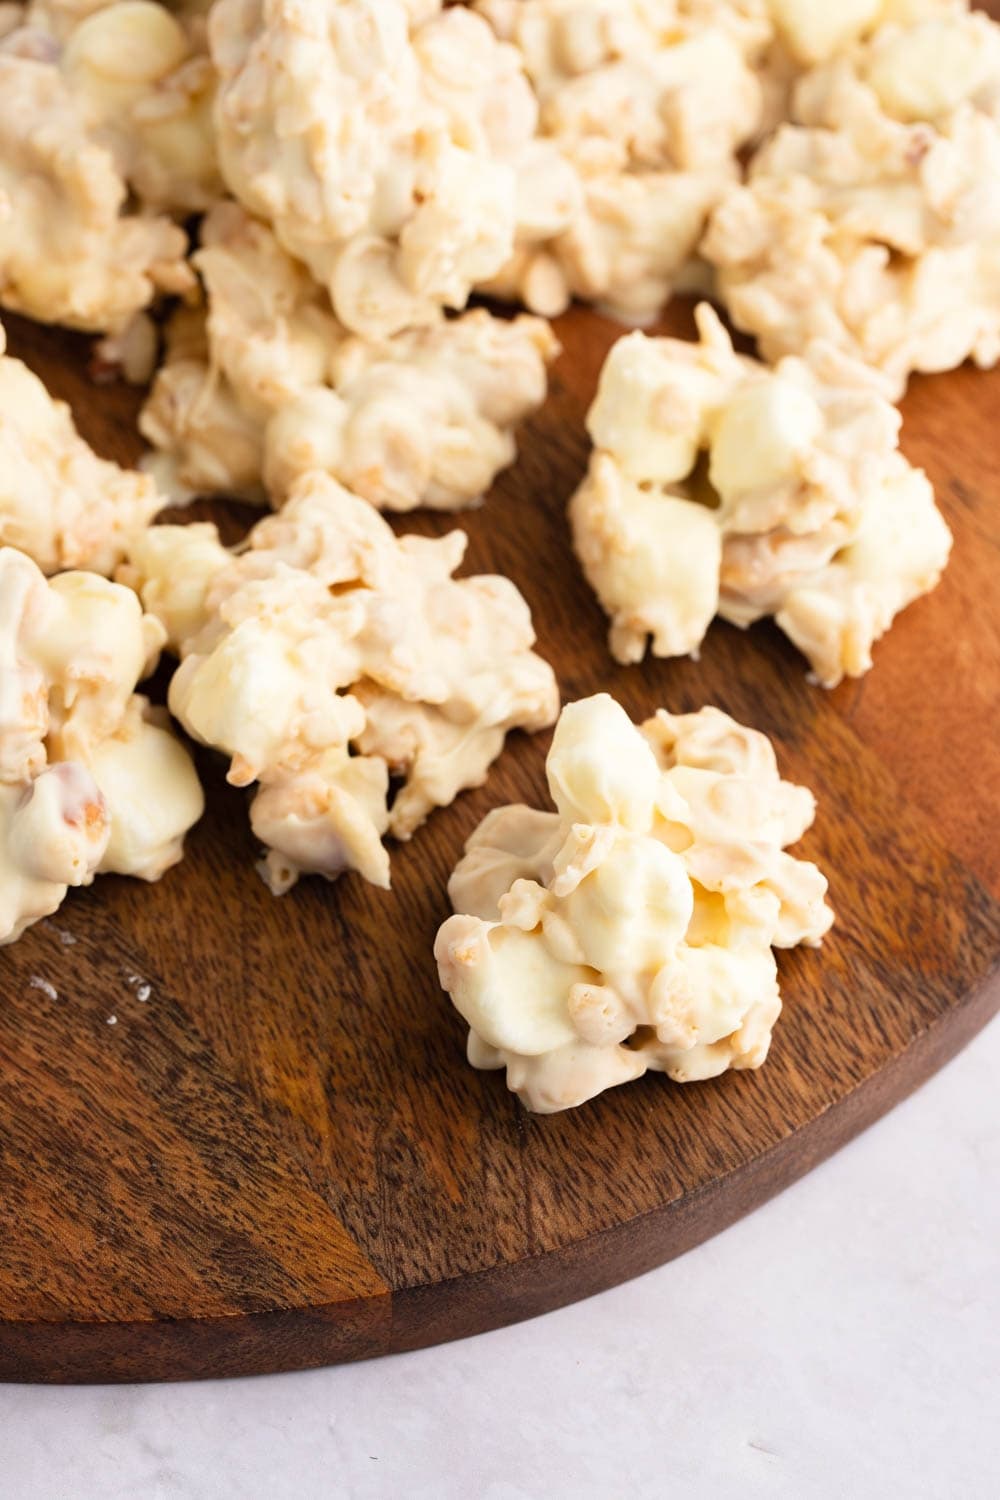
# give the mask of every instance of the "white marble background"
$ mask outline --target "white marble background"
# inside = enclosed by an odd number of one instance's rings
[[[704,1500],[1000,1500],[1000,1024],[994,1024],[942,1073],[859,1140],[765,1208],[681,1259],[601,1297],[520,1326],[417,1354],[299,1375],[162,1387],[62,1388],[0,1386],[0,1500],[502,1500]]]

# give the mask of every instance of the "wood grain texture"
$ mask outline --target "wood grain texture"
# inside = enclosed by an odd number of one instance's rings
[[[780,956],[785,1010],[765,1069],[681,1088],[653,1075],[561,1117],[527,1116],[496,1074],[477,1074],[464,1063],[464,1029],[437,986],[430,945],[447,908],[444,883],[470,831],[489,807],[511,799],[541,802],[548,736],[513,736],[489,780],[393,851],[393,890],[388,896],[351,877],[331,886],[313,879],[276,901],[255,876],[244,794],[224,784],[221,760],[200,754],[211,809],[190,840],[188,859],[156,888],[107,876],[0,954],[0,1378],[99,1380],[216,1375],[293,1368],[415,1347],[514,1320],[612,1285],[696,1244],[787,1185],[905,1095],[961,1046],[1000,1004],[1000,753],[996,747],[1000,667],[1000,506],[993,418],[1000,377],[966,370],[915,382],[904,406],[904,449],[929,470],[956,536],[955,554],[941,589],[906,612],[879,648],[871,675],[828,694],[807,685],[802,660],[773,627],[713,626],[700,660],[618,667],[605,650],[605,621],[571,556],[563,508],[587,461],[583,416],[616,326],[578,310],[558,326],[564,346],[548,404],[523,433],[520,457],[482,509],[459,520],[472,537],[467,570],[507,572],[524,591],[566,700],[606,688],[636,717],[713,703],[774,737],[784,773],[817,791],[819,820],[798,850],[829,873],[838,922],[823,948]],[[12,346],[74,407],[80,427],[102,453],[135,458],[135,393],[88,382],[86,342],[11,321]],[[691,309],[678,304],[662,327],[688,333]],[[406,524],[438,534],[455,522],[421,515]]]

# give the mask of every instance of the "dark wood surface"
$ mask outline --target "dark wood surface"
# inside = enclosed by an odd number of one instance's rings
[[[607,688],[637,717],[713,703],[774,736],[784,773],[817,791],[819,820],[798,850],[828,871],[838,922],[823,948],[780,957],[785,1009],[766,1068],[682,1088],[653,1075],[562,1116],[530,1117],[506,1091],[501,1075],[475,1073],[464,1062],[464,1028],[437,987],[430,945],[447,908],[444,882],[469,832],[489,807],[512,798],[541,801],[548,736],[513,736],[484,789],[463,796],[393,854],[393,891],[385,895],[352,876],[332,886],[313,879],[276,901],[256,876],[243,794],[225,785],[221,760],[201,755],[210,806],[182,864],[155,887],[106,876],[0,954],[0,1378],[51,1380],[155,1379],[297,1368],[416,1347],[510,1322],[624,1280],[700,1242],[793,1181],[915,1087],[970,1037],[1000,1004],[1000,750],[1000,506],[995,419],[1000,377],[967,370],[915,382],[905,404],[904,450],[929,471],[956,536],[954,556],[940,590],[907,611],[880,647],[870,675],[828,694],[807,684],[802,661],[773,627],[712,627],[701,660],[616,667],[605,649],[605,622],[570,555],[563,507],[587,460],[583,416],[615,326],[577,311],[559,325],[564,347],[548,404],[522,435],[521,457],[481,510],[460,520],[472,537],[468,568],[507,572],[525,592],[566,700]],[[135,459],[135,393],[87,381],[87,342],[10,321],[11,346],[73,404],[80,427],[102,453]],[[664,327],[689,332],[690,309],[677,307]],[[423,516],[410,524],[439,532],[453,523]]]

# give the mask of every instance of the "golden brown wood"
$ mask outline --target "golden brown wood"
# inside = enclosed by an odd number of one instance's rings
[[[255,875],[243,795],[225,785],[217,759],[201,756],[211,804],[183,865],[154,888],[105,877],[0,957],[0,1379],[152,1379],[293,1368],[418,1346],[514,1320],[615,1283],[696,1244],[792,1181],[910,1091],[974,1032],[1000,1003],[1000,756],[996,744],[1000,665],[1000,513],[991,412],[1000,377],[965,371],[915,383],[905,405],[904,447],[930,471],[956,535],[955,557],[940,591],[907,611],[878,651],[873,673],[828,695],[807,685],[802,662],[773,627],[713,627],[700,660],[617,668],[604,649],[605,623],[569,552],[563,506],[587,459],[582,417],[615,326],[581,310],[562,321],[564,349],[550,402],[522,436],[522,456],[481,511],[460,519],[472,538],[469,567],[507,572],[524,590],[567,699],[606,687],[635,715],[714,702],[775,737],[785,772],[817,790],[820,819],[801,849],[830,872],[839,922],[821,952],[791,952],[780,961],[786,1007],[766,1069],[682,1089],[653,1076],[565,1116],[530,1118],[505,1091],[502,1079],[465,1066],[462,1028],[437,986],[429,949],[446,907],[444,882],[467,834],[488,807],[513,797],[540,800],[547,738],[514,737],[485,788],[466,795],[395,852],[391,895],[350,878],[332,886],[311,880],[276,902]],[[102,452],[134,459],[136,394],[87,382],[85,341],[16,324],[11,343],[74,407],[81,427]],[[688,330],[690,310],[679,306],[664,327]],[[424,516],[411,524],[440,532],[449,522]],[[152,987],[142,1004],[134,975]]]

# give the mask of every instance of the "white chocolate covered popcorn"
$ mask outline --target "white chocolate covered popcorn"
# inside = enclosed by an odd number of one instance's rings
[[[986,368],[1000,355],[1000,28],[986,17],[957,7],[905,24],[885,24],[864,41],[802,76],[792,93],[793,124],[782,125],[753,158],[746,185],[733,189],[714,212],[701,251],[715,267],[719,290],[737,326],[755,335],[764,356],[772,362],[820,337],[884,372],[894,395],[902,394],[909,372],[946,370],[969,358]]]
[[[88,131],[87,120],[54,59],[16,50],[35,34],[16,29],[0,42],[0,300],[0,305],[45,321],[87,330],[118,332],[160,292],[180,292],[191,286],[191,273],[185,261],[186,235],[166,218],[126,211],[127,186],[112,151]]]
[[[140,420],[141,429],[157,450],[152,467],[173,495],[222,491],[280,504],[299,475],[321,469],[382,509],[408,510],[420,505],[450,510],[477,501],[515,455],[514,428],[545,397],[547,365],[558,348],[546,323],[526,315],[506,322],[480,309],[376,341],[349,335],[334,317],[327,296],[304,268],[283,250],[270,230],[232,203],[223,203],[207,216],[194,262],[203,280],[207,305],[204,316],[182,308],[168,333],[168,354]]]
[[[476,8],[490,20],[499,35],[517,45],[539,98],[539,134],[524,141],[513,159],[518,169],[518,217],[516,253],[487,287],[548,316],[563,311],[572,296],[596,303],[629,323],[649,322],[661,309],[698,242],[708,213],[736,176],[736,151],[756,132],[761,108],[761,90],[744,52],[770,30],[758,6],[611,4],[606,0],[480,0]]]
[[[96,872],[115,872],[154,881],[181,858],[184,836],[203,811],[202,791],[188,753],[167,728],[166,715],[134,691],[136,683],[154,667],[165,633],[129,589],[88,572],[66,572],[49,581],[26,555],[8,547],[0,548],[0,943],[15,940],[29,923],[57,909],[69,886],[88,885]]]
[[[697,308],[698,343],[632,334],[612,346],[587,420],[594,447],[587,476],[569,504],[574,544],[582,566],[611,620],[610,650],[622,662],[641,660],[650,637],[654,655],[695,654],[715,614],[743,627],[770,614],[808,659],[816,678],[827,687],[869,670],[873,645],[904,606],[936,585],[952,541],[925,474],[909,465],[898,449],[899,417],[870,371],[828,346],[812,345],[804,358],[786,357],[773,369],[736,353],[716,314],[706,303]]]
[[[4,353],[4,333],[0,327],[0,546],[12,546],[28,554],[46,574],[69,568],[83,568],[102,573],[111,573],[163,502],[152,478],[98,457],[77,432],[68,405],[51,397],[40,380],[20,361]]]
[[[140,541],[124,574],[139,591],[146,608],[161,615],[183,658],[170,686],[170,708],[191,735],[230,756],[229,780],[237,785],[259,784],[250,814],[254,831],[268,849],[263,874],[276,894],[288,889],[302,873],[336,874],[352,868],[377,885],[389,885],[389,861],[382,834],[407,839],[434,807],[447,805],[465,787],[481,784],[511,728],[540,729],[554,721],[559,703],[553,672],[531,649],[534,638],[528,607],[512,583],[501,577],[452,578],[466,547],[461,531],[436,540],[395,535],[372,508],[324,474],[299,479],[283,511],[257,524],[240,554],[228,553],[212,526],[154,527]],[[389,776],[403,781],[389,806]]]
[[[328,289],[337,317],[346,327],[370,337],[383,337],[436,319],[442,307],[462,308],[473,286],[495,274],[511,254],[515,217],[515,174],[503,159],[509,140],[520,140],[533,131],[535,103],[514,49],[501,45],[483,20],[460,5],[442,11],[440,0],[310,0],[217,0],[209,15],[210,50],[220,77],[215,116],[219,162],[229,189],[250,211],[270,221],[280,242]]]
[[[833,920],[820,870],[784,852],[812,823],[815,802],[807,790],[781,780],[769,740],[711,708],[677,717],[662,710],[638,729],[607,694],[565,706],[546,762],[554,813],[513,806],[493,810],[473,834],[448,886],[455,914],[441,926],[435,945],[440,982],[469,1026],[468,1057],[477,1068],[506,1068],[508,1085],[531,1111],[550,1112],[579,1105],[604,1090],[653,1070],[684,1083],[762,1064],[781,1005],[772,948],[819,943]]]

